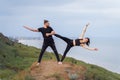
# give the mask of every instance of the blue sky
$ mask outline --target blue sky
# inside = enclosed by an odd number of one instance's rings
[[[119,6],[120,0],[0,0],[0,32],[1,32],[8,36],[35,36],[37,37],[41,34],[37,33],[34,33],[26,30],[21,26],[26,25],[36,28],[44,26],[43,25],[43,21],[44,19],[48,19],[50,21],[51,25],[57,33],[58,33],[65,36],[74,37],[78,37],[84,25],[88,22],[92,23],[91,24],[86,34],[86,36],[95,37],[107,37],[116,38],[116,39],[120,38],[120,14],[120,4]]]

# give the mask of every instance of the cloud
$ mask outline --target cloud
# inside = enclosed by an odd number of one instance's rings
[[[11,0],[13,1],[9,1],[5,3],[9,4],[7,9],[7,7],[4,9],[0,9],[2,10],[1,13],[2,16],[6,14],[10,15],[14,14],[12,15],[31,15],[46,14],[50,13],[50,14],[54,13],[55,14],[60,14],[64,16],[64,15],[66,16],[67,15],[71,15],[68,13],[75,14],[89,14],[87,15],[96,14],[103,15],[111,17],[119,18],[118,15],[119,17],[120,10],[120,6],[118,6],[119,0],[114,1],[110,0],[97,0],[99,1],[93,0],[80,0],[70,1],[66,0],[62,1],[57,1],[53,0],[55,1],[41,0],[38,1],[34,0],[36,1],[30,0],[31,1],[27,0],[19,1]]]
[[[82,1],[78,0],[77,1],[70,3],[60,6],[59,6],[56,8],[51,9],[53,8],[50,9],[53,10],[64,13],[78,14],[82,13],[83,14],[100,14],[111,17],[119,18],[120,16],[119,17],[120,11],[120,6],[117,4],[120,3],[120,1],[118,0],[115,1],[111,0],[88,0],[84,1],[86,0]]]
[[[115,25],[117,26],[120,25],[119,22],[120,18],[119,13],[120,15],[120,4],[119,6],[120,1],[118,0],[80,0],[58,0],[60,1],[52,0],[53,1],[47,0],[22,0],[18,1],[14,0],[8,1],[10,0],[1,0],[0,3],[0,22],[1,20],[0,29],[2,25],[3,26],[6,26],[0,31],[4,32],[4,31],[9,32],[10,29],[12,32],[11,26],[13,26],[15,30],[17,30],[15,26],[20,26],[24,24],[27,24],[35,26],[35,25],[39,25],[42,20],[44,19],[48,19],[56,26],[60,26],[62,26],[58,28],[58,27],[56,29],[60,30],[66,26],[72,27],[70,28],[71,32],[74,28],[75,25],[76,27],[77,28],[73,31],[77,31],[78,28],[79,30],[79,26],[83,26],[85,23],[90,21],[93,25],[93,28],[91,29],[95,29],[97,25],[97,30],[105,28],[103,31],[105,33],[109,26],[111,26],[111,27]],[[100,34],[99,30],[97,33],[101,35],[105,35],[104,34]],[[8,31],[4,28],[8,28],[9,26],[9,30]],[[119,28],[115,29],[118,30],[118,29]]]

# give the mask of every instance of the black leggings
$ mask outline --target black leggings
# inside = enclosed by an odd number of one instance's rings
[[[55,46],[55,43],[45,43],[44,41],[42,48],[42,49],[39,56],[38,62],[40,63],[43,55],[48,46],[50,46],[54,52],[56,56],[58,63],[60,60],[57,50]]]
[[[67,46],[62,57],[61,61],[63,61],[65,58],[67,53],[73,46],[73,40],[66,37],[60,36],[62,35],[55,34],[55,36],[63,40],[67,43]]]

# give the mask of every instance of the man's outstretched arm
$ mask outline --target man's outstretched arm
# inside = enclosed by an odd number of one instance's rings
[[[22,26],[25,28],[31,31],[35,32],[39,32],[38,29],[34,29],[30,27],[26,26]]]

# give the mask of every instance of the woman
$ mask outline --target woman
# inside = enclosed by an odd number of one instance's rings
[[[99,49],[95,48],[91,48],[89,47],[90,43],[90,39],[88,37],[84,38],[85,33],[88,26],[89,26],[89,22],[84,28],[81,35],[80,34],[80,38],[73,40],[74,39],[70,39],[66,37],[60,36],[62,35],[55,34],[55,36],[63,40],[67,43],[67,46],[62,57],[61,61],[62,63],[65,58],[68,51],[74,46],[80,46],[84,48],[89,50],[96,51]]]

